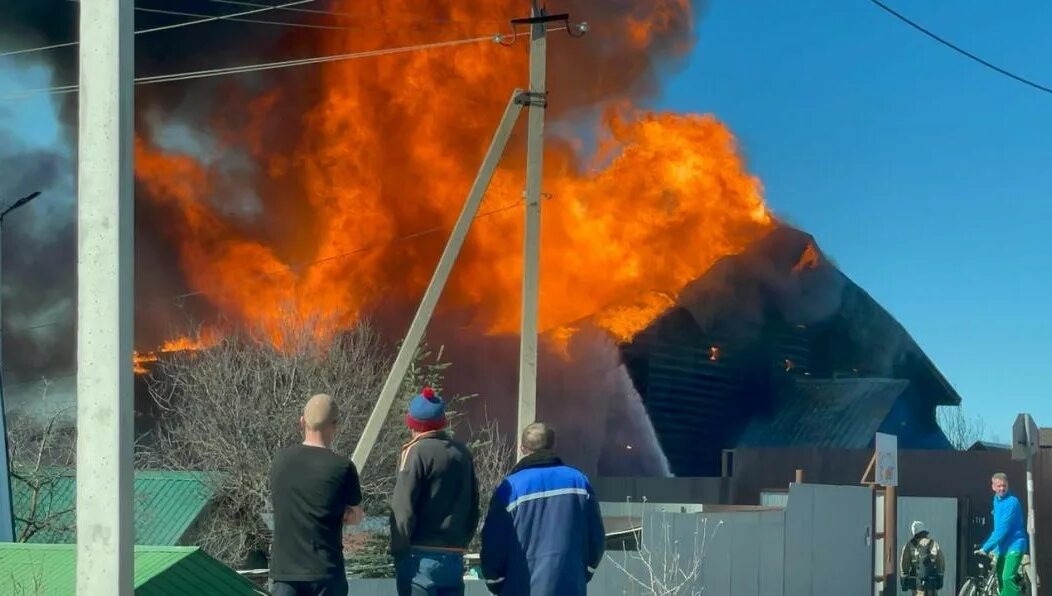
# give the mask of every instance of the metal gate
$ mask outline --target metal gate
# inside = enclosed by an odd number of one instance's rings
[[[785,596],[865,595],[873,592],[873,492],[867,487],[794,484],[790,487],[786,518],[785,566]]]

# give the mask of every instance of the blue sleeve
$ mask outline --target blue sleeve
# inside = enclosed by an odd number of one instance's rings
[[[515,530],[511,515],[507,510],[511,488],[508,481],[504,480],[495,491],[491,499],[481,533],[481,545],[480,554],[482,575],[490,592],[494,594],[500,593],[505,578],[509,549]]]
[[[993,513],[993,529],[990,536],[980,549],[986,552],[994,552],[997,554],[1004,554],[999,552],[1000,545],[1006,536],[1011,522],[1013,508],[1007,503],[1003,502],[999,503],[995,502]]]
[[[596,496],[592,488],[588,485],[588,500],[586,506],[588,520],[588,537],[586,558],[587,564],[586,576],[589,582],[598,567],[604,555],[606,537],[600,507]]]

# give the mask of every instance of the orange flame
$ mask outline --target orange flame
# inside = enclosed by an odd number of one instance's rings
[[[220,336],[214,329],[206,328],[195,337],[183,336],[165,341],[157,351],[145,352],[133,351],[133,373],[138,374],[145,374],[149,372],[146,365],[157,362],[160,354],[184,351],[196,351],[209,348],[219,342]]]
[[[140,375],[148,373],[149,371],[146,365],[152,363],[157,362],[158,358],[156,354],[151,352],[141,353],[137,351],[133,351],[133,373]]]
[[[189,156],[165,152],[146,136],[136,140],[136,174],[152,201],[172,211],[173,232],[188,283],[227,316],[270,329],[274,342],[281,343],[279,315],[290,305],[302,316],[335,317],[338,325],[348,325],[385,300],[419,300],[476,171],[507,96],[527,77],[524,48],[481,43],[318,66],[320,98],[302,117],[299,138],[281,144],[262,141],[287,90],[270,92],[248,105],[245,129],[228,132],[261,167],[256,192],[265,197],[274,188],[308,212],[302,221],[288,221],[283,234],[263,240],[213,206],[224,200],[221,169]],[[650,113],[633,108],[627,97],[649,64],[648,53],[683,44],[687,34],[676,29],[691,21],[689,0],[641,0],[628,13],[604,23],[602,39],[554,41],[549,52],[580,61],[565,68],[598,71],[597,77],[551,75],[549,122],[568,122],[567,108],[593,108],[601,98],[607,103],[596,132],[599,144],[593,163],[582,163],[579,139],[549,131],[545,150],[542,240],[540,328],[565,341],[586,317],[624,341],[673,303],[679,291],[723,256],[739,252],[774,225],[762,199],[760,182],[746,172],[731,133],[712,116]],[[520,321],[522,206],[476,221],[444,293],[442,308],[471,309],[479,326],[488,333],[515,333]],[[329,34],[321,44],[329,54],[434,41],[432,27],[407,26]],[[517,136],[492,181],[482,213],[521,201],[523,182],[522,138]],[[432,16],[458,21],[506,20],[508,7],[481,0],[434,1]],[[406,14],[422,3],[406,0],[345,0],[342,8],[362,14]],[[623,40],[617,65],[602,50]]]
[[[188,351],[195,351],[205,349],[218,343],[219,338],[215,332],[207,329],[200,333],[195,337],[183,336],[171,340],[165,341],[159,351],[163,353],[167,352]]]
[[[809,242],[797,262],[792,269],[793,273],[798,273],[806,269],[812,269],[817,268],[820,263],[820,255],[817,248],[813,242]]]

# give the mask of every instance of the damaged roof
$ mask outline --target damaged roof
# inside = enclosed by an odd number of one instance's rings
[[[850,378],[825,380],[796,380],[768,415],[758,415],[752,418],[737,441],[736,447],[785,447],[805,445],[812,447],[850,449],[867,449],[897,401],[909,385],[908,381],[900,379],[872,378]]]

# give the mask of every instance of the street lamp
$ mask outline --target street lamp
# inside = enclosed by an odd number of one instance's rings
[[[7,426],[3,390],[2,349],[3,334],[2,327],[2,316],[0,316],[0,434],[3,438],[3,448],[0,454],[0,469],[4,470],[0,478],[0,542],[14,542],[15,536],[13,501],[11,487],[11,468],[9,459]],[[2,224],[5,216],[16,209],[28,203],[41,194],[38,191],[16,200],[0,212],[0,249],[2,249]],[[2,305],[2,275],[0,275],[0,305]],[[0,272],[2,272],[2,250],[0,250]]]

